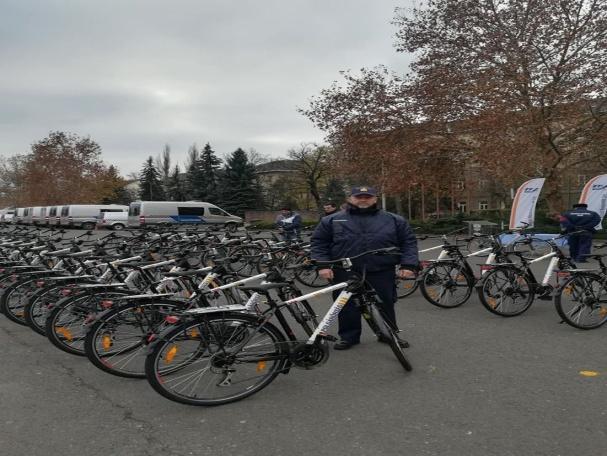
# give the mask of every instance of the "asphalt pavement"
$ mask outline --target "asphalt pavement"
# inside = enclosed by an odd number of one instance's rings
[[[526,314],[513,318],[502,318],[486,311],[475,296],[458,309],[440,309],[429,304],[418,293],[398,303],[397,314],[404,336],[412,345],[406,350],[415,370],[407,374],[385,344],[379,344],[365,327],[363,343],[345,352],[332,351],[326,364],[314,370],[293,369],[289,375],[281,375],[263,391],[239,402],[214,408],[193,407],[172,402],[156,394],[145,381],[119,378],[102,372],[82,358],[63,353],[28,328],[16,325],[0,315],[0,454],[10,456],[58,454],[64,456],[212,455],[216,456],[275,455],[487,455],[606,455],[607,361],[602,345],[606,330],[580,331],[561,323],[551,302],[537,300]],[[316,302],[320,313],[328,308],[328,299]]]

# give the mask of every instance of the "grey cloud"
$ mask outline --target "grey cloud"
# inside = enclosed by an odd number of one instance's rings
[[[102,145],[106,161],[115,163],[125,173],[138,170],[146,155],[156,155],[168,141],[177,158],[183,159],[189,144],[210,142],[219,153],[229,153],[237,147],[252,148],[277,157],[301,141],[322,141],[322,134],[295,110],[339,77],[339,70],[387,63],[403,71],[409,59],[393,51],[391,18],[395,7],[407,4],[384,0],[254,0],[159,1],[155,0],[58,1],[0,0],[0,58],[4,64],[0,76],[0,155],[20,152],[55,128],[93,137]]]

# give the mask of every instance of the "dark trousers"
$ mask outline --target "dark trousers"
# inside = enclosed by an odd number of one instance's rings
[[[380,306],[389,322],[396,328],[395,303],[397,299],[395,269],[376,272],[367,272],[366,277],[367,282],[374,288],[380,300]],[[344,307],[339,314],[338,318],[339,326],[338,336],[343,340],[352,343],[359,343],[362,330],[361,321],[361,311],[356,306],[352,299]],[[335,276],[334,283],[341,282],[347,280],[349,274],[344,271],[337,270],[333,272]],[[341,290],[339,290],[333,293],[334,300],[338,296]]]
[[[568,240],[570,249],[570,254],[571,258],[575,261],[586,261],[588,258],[581,256],[583,255],[591,253],[592,245],[592,235],[583,233],[584,234],[574,234],[570,235]]]

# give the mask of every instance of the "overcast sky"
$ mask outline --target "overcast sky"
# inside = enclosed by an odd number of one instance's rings
[[[139,170],[147,155],[157,155],[168,142],[174,157],[183,163],[189,145],[209,142],[221,156],[241,147],[276,157],[285,155],[288,149],[302,142],[322,141],[323,134],[295,109],[306,106],[309,99],[340,78],[339,71],[383,64],[403,72],[410,59],[393,48],[395,27],[390,24],[396,6],[408,6],[412,0],[36,0],[0,0],[0,154],[5,156],[29,151],[30,144],[46,136],[53,129],[89,136],[101,145],[105,162],[116,164],[123,174]]]

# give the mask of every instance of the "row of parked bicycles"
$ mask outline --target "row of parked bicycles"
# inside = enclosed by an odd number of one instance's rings
[[[318,276],[317,267],[352,268],[352,257],[323,263],[312,261],[307,243],[283,243],[273,234],[256,232],[220,233],[195,229],[116,232],[102,237],[89,231],[81,232],[14,226],[0,230],[0,311],[12,322],[28,326],[64,352],[88,358],[99,370],[122,377],[145,378],[158,393],[174,401],[196,405],[217,405],[239,400],[260,391],[281,373],[288,374],[293,368],[312,369],[325,363],[329,357],[328,343],[336,339],[327,333],[342,307],[352,300],[380,341],[386,342],[405,371],[413,369],[403,350],[408,345],[398,337],[398,329],[383,315],[375,291],[366,284],[364,274],[353,273],[350,281],[329,285]],[[465,303],[476,291],[484,307],[494,314],[509,318],[526,312],[536,298],[553,300],[562,320],[579,329],[594,329],[607,322],[607,268],[600,253],[590,255],[599,265],[591,269],[578,269],[559,246],[559,238],[544,241],[522,229],[509,234],[515,238],[505,245],[502,234],[459,238],[453,232],[440,237],[440,243],[419,253],[439,252],[436,259],[423,262],[417,278],[396,281],[399,299],[411,295],[418,289],[426,300],[441,308],[455,308]],[[315,297],[333,293],[337,295],[327,313],[319,316],[310,302]],[[362,255],[400,255],[391,248],[368,251]],[[547,266],[541,280],[537,279],[531,267],[545,262]],[[471,262],[474,257],[485,259],[477,275]]]
[[[585,256],[590,260],[596,260],[596,267],[580,268],[567,256],[561,243],[568,235],[556,236],[552,239],[544,239],[527,232],[524,227],[518,230],[508,231],[493,235],[479,235],[453,241],[443,235],[443,244],[419,252],[441,250],[437,260],[422,261],[422,270],[415,283],[404,285],[411,294],[418,286],[424,298],[433,305],[444,308],[460,307],[476,292],[483,306],[492,313],[504,317],[518,316],[526,312],[536,299],[553,301],[556,309],[563,322],[580,329],[595,329],[607,322],[607,267],[603,261],[607,253],[600,253],[607,243],[595,245],[595,253]],[[474,257],[486,258],[480,266],[480,272],[476,275],[470,260]],[[543,275],[538,277],[531,268],[535,265],[540,266],[545,263]],[[510,238],[507,244],[502,241],[506,235]]]
[[[195,405],[218,405],[242,399],[257,392],[269,384],[280,374],[288,374],[293,368],[310,369],[323,365],[329,357],[328,342],[335,340],[328,332],[344,305],[353,300],[376,335],[387,344],[406,372],[412,368],[403,351],[405,345],[378,305],[378,297],[361,276],[355,275],[349,281],[330,285],[318,283],[317,266],[351,269],[353,257],[317,264],[310,259],[309,246],[302,243],[285,243],[272,236],[243,232],[236,235],[195,230],[168,230],[113,233],[96,239],[92,232],[81,233],[10,226],[0,233],[0,310],[11,321],[29,327],[66,353],[86,357],[100,370],[120,377],[145,378],[158,393],[174,401]],[[327,314],[319,316],[310,303],[311,298],[333,293],[338,294]],[[377,249],[362,255],[400,255],[393,249]]]

